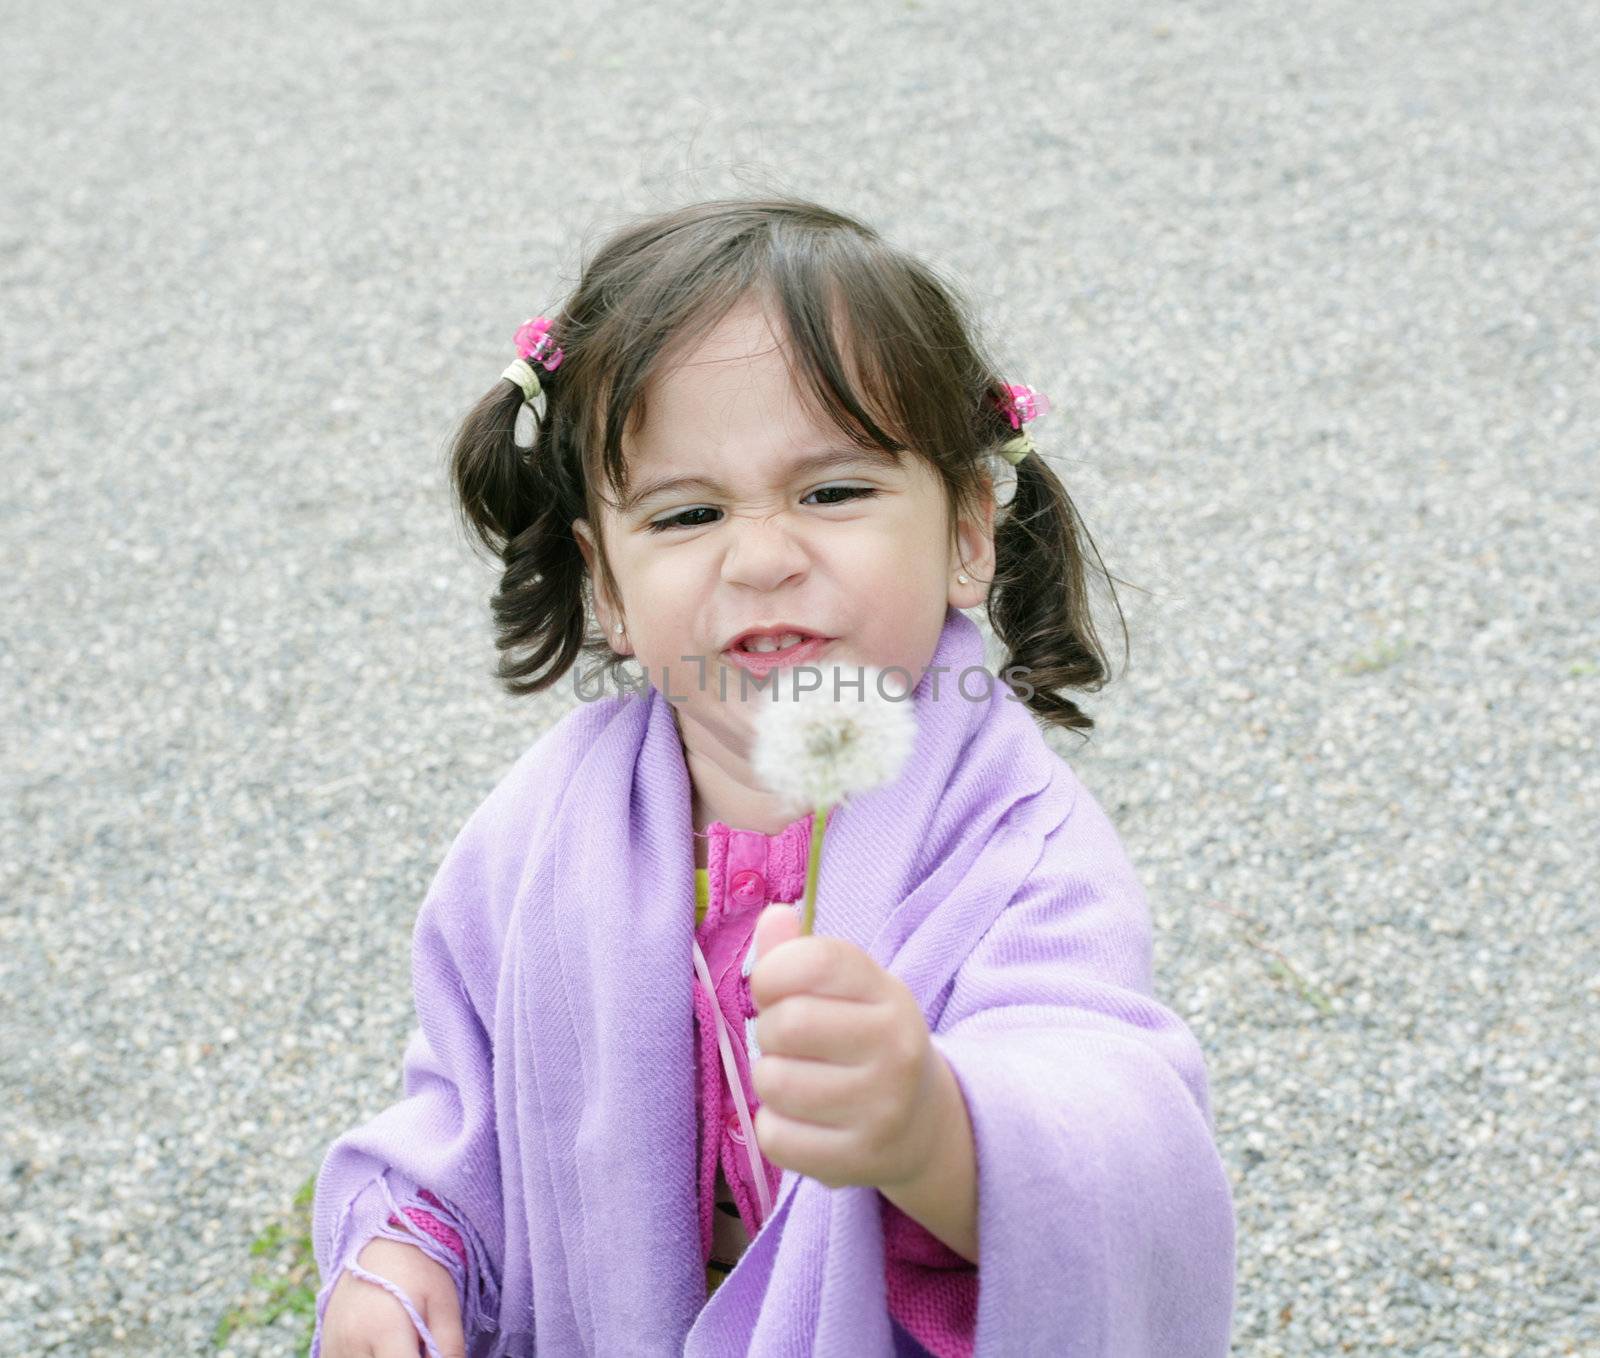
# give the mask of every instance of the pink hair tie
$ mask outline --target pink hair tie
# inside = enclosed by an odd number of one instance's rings
[[[1025,384],[1001,384],[1006,396],[994,398],[996,404],[1007,417],[1013,429],[1021,429],[1022,425],[1050,411],[1051,403],[1046,395]],[[1002,446],[996,451],[1014,465],[1036,449],[1030,433],[1025,431]]]
[[[993,402],[1006,416],[1012,428],[1022,432],[992,451],[995,461],[991,463],[991,483],[996,507],[1003,510],[1013,502],[1017,488],[1016,466],[1026,457],[1037,450],[1030,434],[1021,426],[1051,410],[1049,399],[1042,393],[1026,385],[1005,383],[1001,385],[1003,395],[992,396]]]
[[[523,390],[525,400],[519,409],[513,439],[520,449],[532,448],[534,423],[536,416],[533,403],[542,389],[534,363],[542,365],[546,371],[554,371],[562,361],[563,350],[555,346],[550,331],[551,320],[547,317],[539,316],[526,321],[514,334],[514,344],[520,357],[509,365],[500,376]]]

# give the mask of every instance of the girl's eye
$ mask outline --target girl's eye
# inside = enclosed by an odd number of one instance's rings
[[[826,486],[818,489],[810,494],[817,495],[836,493],[841,493],[851,499],[872,497],[878,491],[874,488],[840,486]],[[832,504],[838,504],[848,502],[844,500],[832,500],[825,503]]]
[[[692,515],[719,512],[707,505],[690,509],[657,521],[651,522],[648,526],[650,532],[660,532],[706,526],[709,521],[681,522]],[[841,486],[826,486],[810,493],[806,498],[816,495],[840,495],[846,498],[824,501],[824,506],[846,503],[853,499],[871,497],[878,493],[876,488]]]
[[[653,521],[648,525],[649,531],[657,533],[677,528],[689,528],[703,526],[703,523],[684,523],[679,521],[690,515],[716,512],[708,507],[698,507],[661,520]]]

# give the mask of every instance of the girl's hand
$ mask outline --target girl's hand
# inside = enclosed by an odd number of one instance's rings
[[[324,1315],[321,1358],[415,1358],[426,1351],[421,1338],[401,1304],[385,1290],[346,1271],[336,1283]],[[465,1358],[466,1350],[455,1283],[451,1273],[416,1247],[377,1237],[361,1249],[355,1260],[361,1267],[398,1285],[405,1293],[433,1335],[444,1358]]]
[[[839,938],[799,934],[800,921],[791,905],[771,905],[760,914],[755,935],[756,962],[750,976],[751,995],[758,1008],[755,1036],[761,1052],[750,1073],[760,1102],[754,1121],[759,1148],[774,1164],[815,1178],[828,1186],[892,1186],[913,1179],[928,1161],[936,1129],[924,1114],[936,1106],[936,1057],[923,1013],[908,988],[855,945]]]

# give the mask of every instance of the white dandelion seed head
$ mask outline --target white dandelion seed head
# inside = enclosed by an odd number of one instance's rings
[[[752,762],[755,773],[771,791],[800,807],[813,808],[834,805],[846,798],[894,781],[913,749],[916,729],[912,699],[906,693],[905,683],[872,667],[862,667],[862,684],[859,692],[853,681],[841,692],[829,683],[763,705],[757,718]]]

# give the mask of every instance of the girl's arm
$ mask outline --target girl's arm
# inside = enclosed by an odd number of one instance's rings
[[[1087,788],[1079,786],[1071,813],[1047,839],[1036,869],[959,966],[932,1039],[959,1083],[971,1118],[983,1284],[978,1293],[979,1325],[996,1352],[1038,1351],[1051,1343],[1098,1354],[1159,1353],[1166,1358],[1221,1358],[1229,1352],[1234,1280],[1235,1223],[1229,1178],[1214,1140],[1205,1054],[1182,1018],[1153,998],[1151,917],[1142,888],[1110,822]]]

